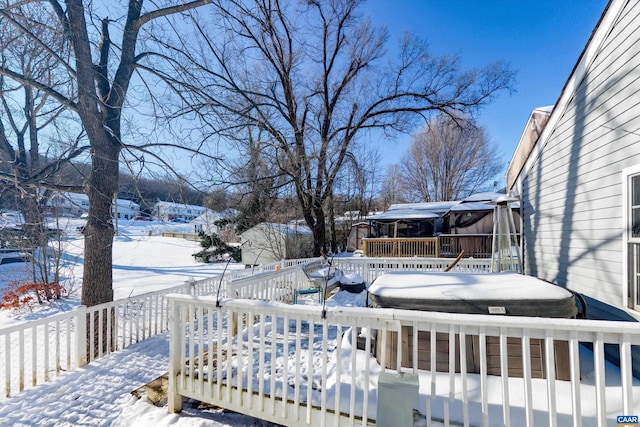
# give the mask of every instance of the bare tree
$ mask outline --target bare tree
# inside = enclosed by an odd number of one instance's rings
[[[271,150],[273,145],[264,140],[270,136],[256,127],[249,127],[243,133],[240,141],[236,140],[236,145],[239,155],[237,160],[231,163],[230,178],[227,183],[234,187],[239,198],[238,203],[237,232],[241,233],[262,222],[272,221],[278,195],[279,188],[286,184],[277,167],[268,161],[273,156],[266,151]]]
[[[338,176],[334,190],[335,195],[327,200],[327,218],[330,247],[333,252],[337,251],[342,244],[346,243],[346,239],[353,224],[362,220],[368,213],[374,209],[374,205],[379,189],[381,178],[380,172],[382,159],[377,146],[361,144],[355,144],[352,148],[353,152],[349,154]],[[336,221],[333,213],[337,211],[337,216],[341,217],[340,221]]]
[[[210,0],[194,0],[163,7],[143,8],[143,0],[128,0],[126,10],[118,10],[119,5],[105,4],[109,12],[117,14],[117,18],[108,18],[105,11],[92,2],[87,8],[82,0],[50,1],[25,0],[21,1],[5,1],[0,13],[5,23],[19,30],[25,39],[42,47],[66,69],[70,83],[65,90],[59,90],[35,76],[26,75],[9,64],[0,65],[0,74],[27,87],[38,89],[78,116],[88,139],[91,159],[91,171],[86,187],[89,198],[89,216],[85,233],[85,255],[82,303],[90,306],[113,300],[112,277],[112,245],[114,232],[111,217],[112,199],[118,188],[120,153],[133,148],[122,139],[123,112],[134,72],[145,70],[153,74],[156,56],[139,39],[143,28],[156,20],[191,9],[210,2]],[[32,31],[32,27],[49,28],[52,32],[61,27],[64,40],[71,52],[69,59],[59,55],[44,37]],[[58,21],[57,25],[49,25],[32,12],[45,4]],[[137,149],[148,155],[153,154],[145,145],[136,145]],[[113,26],[119,40],[112,38]],[[25,18],[30,25],[23,25]]]
[[[359,216],[366,216],[373,208],[374,201],[377,196],[382,178],[381,169],[382,161],[382,156],[377,146],[362,145],[354,148],[354,153],[350,161],[345,164],[346,176],[343,180],[347,182],[351,182],[351,191],[347,191],[349,203],[347,205],[351,211],[355,211],[359,212]],[[345,194],[342,190],[342,184],[339,184],[339,194]]]
[[[477,125],[471,120],[458,117],[453,118],[443,113],[432,118],[414,137],[409,150],[400,165],[402,190],[413,201],[423,201],[428,202],[458,200],[478,191],[497,175],[503,167],[496,149],[489,141],[485,130]]]
[[[387,169],[381,186],[382,210],[386,210],[391,205],[395,203],[407,203],[408,201],[406,192],[411,189],[404,188],[402,177],[402,167],[398,164],[390,164]]]
[[[49,189],[54,185],[64,186],[60,178],[60,165],[81,153],[75,140],[62,129],[79,129],[65,114],[65,107],[54,101],[45,91],[12,80],[0,74],[0,196],[4,199],[14,197],[13,206],[19,209],[24,219],[18,242],[24,248],[28,248],[42,255],[32,257],[33,283],[47,283],[57,280],[57,269],[50,278],[48,269],[49,261],[46,249],[51,236],[44,224],[45,208],[50,195]],[[0,66],[17,70],[27,78],[40,81],[54,89],[64,87],[67,81],[66,74],[52,54],[51,49],[61,57],[68,56],[69,52],[60,33],[52,32],[40,26],[31,26],[31,33],[47,42],[47,48],[23,38],[21,29],[8,24],[0,15]],[[43,8],[34,6],[33,13],[42,22],[55,21],[55,17]],[[24,27],[31,25],[24,15],[16,18],[16,23]],[[71,145],[58,143],[63,138],[73,141]],[[52,297],[44,286],[46,297]]]
[[[463,70],[457,57],[434,57],[428,52],[426,44],[409,35],[402,39],[395,62],[385,57],[387,34],[383,28],[375,28],[359,14],[360,0],[331,0],[300,2],[272,0],[232,0],[216,3],[219,19],[214,31],[196,21],[203,50],[200,58],[184,57],[179,64],[192,63],[179,69],[189,73],[190,80],[204,84],[200,92],[200,102],[195,111],[218,131],[231,133],[248,126],[258,126],[270,135],[273,148],[272,162],[293,182],[304,218],[314,235],[314,252],[317,256],[326,245],[326,202],[332,197],[338,175],[348,157],[350,146],[368,131],[375,129],[409,132],[419,119],[433,111],[442,111],[451,115],[470,112],[490,101],[498,91],[511,87],[513,74],[503,63],[494,63],[481,70]],[[221,24],[226,32],[218,31]]]

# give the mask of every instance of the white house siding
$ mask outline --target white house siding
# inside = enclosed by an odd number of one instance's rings
[[[153,211],[153,215],[157,220],[164,221],[170,221],[180,219],[189,222],[204,214],[208,209],[204,207],[195,205],[190,205],[164,201],[160,201],[155,204]]]
[[[529,274],[554,282],[618,308],[624,308],[626,304],[622,239],[623,229],[622,220],[623,212],[622,199],[623,183],[621,171],[625,168],[640,164],[640,53],[640,7],[637,0],[627,3],[604,40],[584,77],[575,88],[566,87],[574,93],[566,107],[553,113],[561,115],[548,131],[544,147],[524,178],[522,187],[525,240],[525,263]]]
[[[80,216],[89,211],[89,200],[87,194],[63,192],[56,192],[47,203],[47,207],[55,213],[64,216]],[[116,199],[117,209],[115,205],[112,205],[112,216],[116,217],[116,209],[117,211],[117,217],[123,219],[131,219],[140,214],[140,206],[132,201],[123,199]]]
[[[306,258],[312,256],[313,241],[313,236],[309,228],[305,226],[298,226],[292,227],[282,224],[277,224],[261,223],[246,231],[241,234],[240,238],[242,245],[242,262],[246,265],[255,265],[280,261],[284,259],[299,258]]]

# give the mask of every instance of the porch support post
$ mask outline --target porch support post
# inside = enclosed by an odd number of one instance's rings
[[[184,351],[183,336],[181,324],[180,310],[180,306],[178,302],[169,298],[170,308],[170,331],[169,354],[169,369],[168,378],[169,382],[168,395],[168,409],[170,413],[174,413],[181,412],[182,408],[182,398],[178,392],[178,384],[177,377],[180,373],[181,369],[180,363],[181,357],[181,352]]]

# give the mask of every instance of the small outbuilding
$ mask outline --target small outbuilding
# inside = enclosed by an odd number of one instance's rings
[[[260,223],[252,228],[247,230],[240,235],[240,240],[242,248],[242,261],[245,265],[249,266],[275,262],[285,259],[308,258],[313,256],[313,233],[309,227],[295,224]]]

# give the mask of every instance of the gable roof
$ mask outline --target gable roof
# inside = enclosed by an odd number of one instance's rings
[[[522,190],[517,186],[521,177],[526,176],[533,164],[541,154],[559,120],[565,113],[575,93],[601,49],[605,40],[617,21],[628,0],[610,0],[606,7],[563,88],[546,124],[539,137],[528,153],[526,160],[515,177],[509,179],[507,191],[519,194]],[[507,170],[518,168],[515,164],[516,160],[514,155]],[[516,151],[520,149],[521,138]]]

